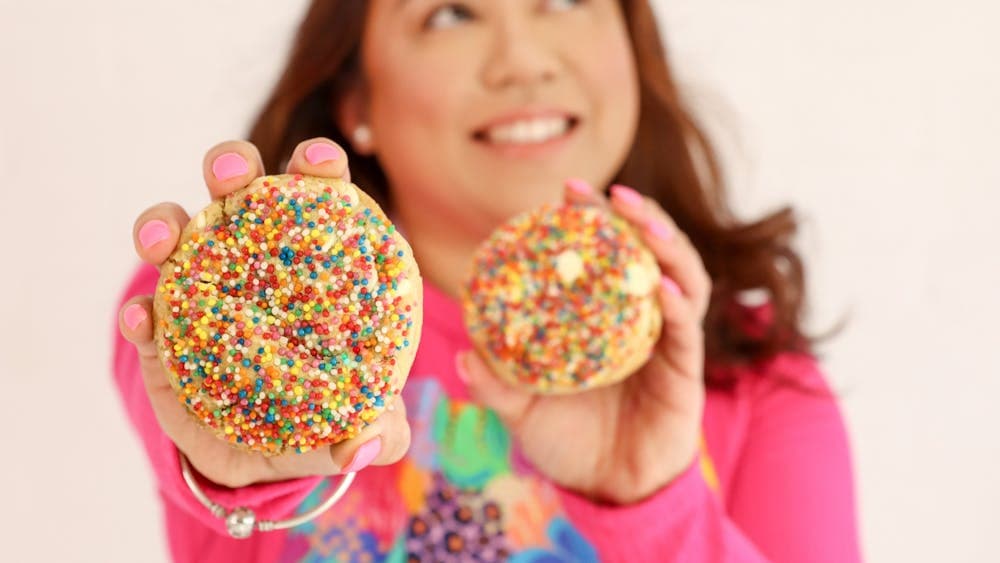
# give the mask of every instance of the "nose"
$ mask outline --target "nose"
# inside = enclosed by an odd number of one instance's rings
[[[530,30],[530,26],[523,25],[508,25],[496,30],[490,49],[483,68],[483,82],[489,89],[504,89],[513,86],[533,86],[553,80],[558,75],[559,59],[555,47],[545,40],[544,34]]]

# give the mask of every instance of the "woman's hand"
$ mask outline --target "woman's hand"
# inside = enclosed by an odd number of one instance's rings
[[[572,395],[546,396],[533,394],[510,386],[495,376],[477,354],[463,351],[456,359],[459,375],[465,379],[474,398],[497,413],[515,437],[524,456],[537,470],[563,487],[603,502],[625,504],[639,501],[671,482],[693,462],[699,447],[699,437],[704,401],[703,371],[704,353],[702,321],[707,311],[712,283],[695,248],[667,214],[652,200],[627,187],[613,186],[610,202],[580,180],[567,181],[566,200],[608,206],[636,228],[658,260],[663,274],[658,290],[663,314],[663,331],[650,360],[633,375],[617,384]]]
[[[238,487],[261,481],[273,481],[316,475],[331,475],[356,470],[371,463],[381,465],[393,463],[402,457],[409,445],[410,433],[403,402],[397,401],[354,439],[302,454],[292,453],[269,457],[236,449],[201,426],[188,412],[169,383],[154,342],[151,315],[153,296],[132,297],[119,312],[119,327],[123,336],[135,345],[140,360],[145,384],[154,412],[161,427],[201,474],[220,485]],[[246,186],[256,178],[265,174],[261,157],[255,146],[247,142],[232,141],[219,144],[208,151],[203,162],[203,174],[211,198],[218,199]],[[139,216],[133,230],[134,244],[140,259],[158,267],[173,253],[181,232],[189,220],[188,214],[176,203],[161,203],[148,209]],[[317,138],[299,143],[287,165],[287,172],[350,180],[347,158],[343,150],[329,139]]]

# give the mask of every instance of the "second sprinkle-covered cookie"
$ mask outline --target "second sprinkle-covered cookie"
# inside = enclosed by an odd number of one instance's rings
[[[557,207],[548,206],[520,215],[499,228],[478,250],[462,295],[465,320],[471,339],[495,372],[507,381],[540,393],[567,393],[609,384],[622,380],[645,363],[659,334],[662,321],[655,291],[660,273],[654,257],[626,222],[609,211],[595,206],[566,205]]]

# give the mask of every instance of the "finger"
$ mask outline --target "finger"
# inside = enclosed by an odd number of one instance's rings
[[[678,285],[669,276],[662,276],[658,290],[658,294],[664,325],[656,349],[677,371],[691,377],[700,377],[701,372],[700,368],[703,351],[703,339],[701,325],[691,303],[684,298]]]
[[[357,471],[370,464],[379,466],[392,464],[402,459],[409,447],[411,438],[410,428],[406,415],[405,403],[401,399],[397,399],[390,410],[384,412],[375,420],[379,424],[378,439],[378,446],[359,440],[352,440],[353,444],[342,452],[332,452],[332,456],[341,468],[341,472]],[[341,454],[350,453],[349,457]]]
[[[259,481],[271,481],[316,475],[330,475],[359,469],[368,464],[383,465],[397,462],[405,453],[410,443],[410,429],[406,419],[405,404],[400,400],[363,430],[357,438],[333,446],[302,453],[290,453],[268,458],[236,451],[205,432],[186,411],[185,407],[178,401],[161,364],[153,337],[152,296],[138,296],[127,301],[119,312],[119,329],[125,339],[132,343],[136,348],[145,385],[158,422],[171,439],[184,452],[204,451],[204,445],[216,446],[216,463],[206,468],[198,467],[199,471],[214,481],[229,486],[240,486]],[[218,459],[219,455],[232,457],[228,463]],[[197,466],[200,457],[196,457],[190,461]],[[225,468],[221,474],[217,472],[218,467]]]
[[[121,308],[118,316],[120,332],[125,339],[133,344],[136,348],[140,361],[157,360],[157,351],[153,341],[152,310],[152,295],[132,297]]]
[[[231,193],[248,185],[252,180],[265,173],[263,162],[259,152],[254,144],[244,141],[226,141],[216,145],[208,150],[203,160],[203,176],[210,194],[213,199],[225,197]]]
[[[123,337],[135,346],[145,387],[155,415],[162,429],[182,451],[190,451],[203,437],[194,419],[190,417],[182,403],[178,401],[160,359],[154,338],[152,308],[153,296],[139,296],[131,299],[124,304],[119,313],[119,329]]]
[[[506,426],[515,432],[524,418],[533,403],[535,397],[526,391],[514,387],[499,379],[480,357],[470,349],[457,353],[455,360],[456,368],[459,378],[466,383],[469,393],[477,402],[486,407],[492,409]]]
[[[653,212],[653,208],[660,208],[654,199],[648,198],[634,189],[619,184],[610,187],[610,201],[613,210],[640,229],[645,227],[652,218],[660,218],[668,229],[679,238],[684,238],[684,233],[678,229],[670,216],[663,212],[661,217],[657,217]]]
[[[600,205],[605,206],[607,203],[605,198],[593,188],[593,186],[584,180],[577,178],[569,178],[564,183],[564,200],[568,203]]]
[[[696,249],[689,243],[673,236],[666,222],[654,216],[643,231],[643,240],[656,257],[662,269],[678,286],[682,295],[689,299],[700,318],[706,314],[711,294],[712,282]]]
[[[706,311],[711,291],[711,279],[706,270],[700,255],[683,231],[679,229],[671,217],[652,198],[645,198],[636,191],[625,186],[616,185],[611,188],[611,201],[613,209],[638,229],[644,241],[656,257],[662,269],[682,289],[682,294],[691,300],[702,314]]]
[[[346,152],[336,143],[327,138],[318,137],[301,142],[297,145],[288,163],[287,172],[293,174],[300,174],[332,178],[341,178],[349,182],[350,174]]]
[[[134,297],[125,303],[119,313],[119,328],[123,337],[135,346],[145,385],[156,410],[160,410],[159,399],[164,396],[170,399],[162,403],[168,405],[167,410],[177,410],[169,415],[170,420],[180,420],[185,419],[184,407],[178,402],[164,370],[154,338],[153,316],[152,311],[153,297],[147,295]],[[164,429],[176,427],[173,425],[165,425]]]
[[[268,458],[261,458],[269,465],[265,470],[264,480],[275,480],[301,477],[313,475],[331,475],[357,471],[369,465],[385,465],[394,463],[403,457],[410,444],[410,430],[406,417],[405,405],[401,400],[397,400],[390,409],[386,410],[367,426],[354,438],[329,446],[302,453],[292,452]]]
[[[135,249],[139,257],[144,261],[155,266],[159,266],[168,258],[175,248],[181,232],[189,221],[189,216],[183,208],[174,203],[160,203],[148,209],[139,215],[133,226],[133,240]]]

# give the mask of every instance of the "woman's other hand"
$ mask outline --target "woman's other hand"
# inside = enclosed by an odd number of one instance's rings
[[[564,197],[570,202],[607,206],[635,227],[659,262],[662,275],[658,290],[663,319],[662,333],[649,361],[630,377],[616,384],[571,395],[538,395],[510,386],[494,375],[478,355],[471,351],[461,352],[456,359],[459,375],[467,382],[471,395],[484,405],[495,410],[518,441],[522,454],[543,474],[561,486],[601,501],[622,504],[636,502],[664,487],[693,463],[697,454],[705,395],[703,382],[704,340],[702,325],[711,294],[711,281],[696,249],[666,213],[652,200],[625,186],[612,186],[610,201],[579,180],[569,180]]]

